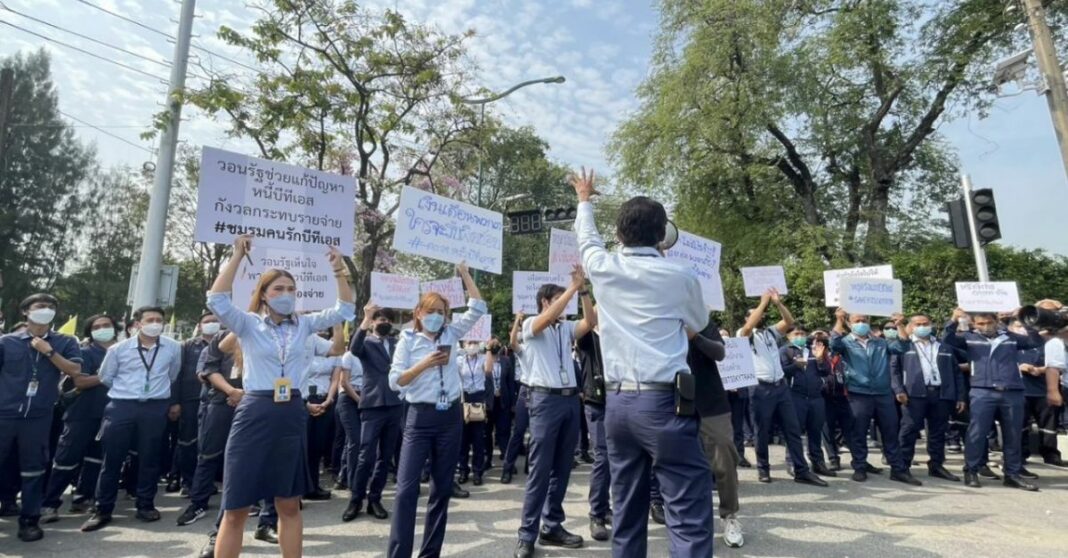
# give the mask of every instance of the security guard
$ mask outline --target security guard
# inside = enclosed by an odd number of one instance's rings
[[[515,399],[514,417],[507,447],[504,454],[502,475],[500,480],[502,484],[509,484],[516,473],[515,463],[522,448],[529,424],[529,414],[527,405],[529,398],[526,376],[529,365],[525,363],[526,358],[520,334],[521,328],[526,316],[521,312],[515,317],[510,334],[510,347],[512,351],[515,365],[515,376],[517,387]],[[526,461],[529,465],[529,453]]]
[[[76,338],[52,331],[50,325],[54,319],[58,305],[57,298],[41,293],[26,297],[18,307],[28,320],[26,330],[0,337],[0,464],[7,462],[8,457],[17,451],[21,483],[22,505],[18,523],[18,539],[27,542],[38,541],[44,536],[39,524],[49,450],[48,446],[54,407],[59,395],[58,387],[63,376],[76,377],[81,373],[82,358]]]
[[[821,445],[822,433],[826,423],[826,412],[823,390],[827,378],[831,372],[831,363],[828,337],[814,336],[810,342],[803,327],[795,326],[787,335],[790,344],[780,349],[780,360],[785,374],[790,385],[790,391],[799,426],[805,432],[807,445],[807,455],[814,473],[821,476],[837,476],[826,465]]]
[[[178,433],[173,470],[177,471],[168,487],[168,492],[173,492],[180,488],[184,494],[188,494],[192,484],[197,462],[197,432],[202,384],[196,370],[200,355],[220,329],[218,318],[212,312],[204,312],[199,319],[197,327],[199,335],[182,343],[182,365],[178,379],[173,388],[175,392],[174,398],[181,406],[181,414],[177,423]]]
[[[582,390],[587,420],[589,427],[594,460],[589,479],[589,491],[588,495],[591,538],[598,541],[607,541],[610,535],[607,527],[611,514],[610,489],[611,484],[607,451],[607,440],[604,427],[604,419],[606,390],[604,376],[602,352],[597,326],[590,333],[577,341],[578,354],[583,373],[583,383]]]
[[[502,462],[508,444],[511,425],[511,417],[514,405],[514,371],[510,356],[497,338],[492,336],[486,347],[487,360],[491,360],[492,371],[486,388],[493,397],[487,397],[487,408],[488,414],[485,432],[486,459],[483,471],[493,468],[493,454],[496,447]]]

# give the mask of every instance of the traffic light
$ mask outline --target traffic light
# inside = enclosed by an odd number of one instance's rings
[[[508,213],[507,215],[509,222],[509,232],[512,234],[533,234],[542,232],[544,230],[543,213],[541,209],[528,210]]]
[[[550,209],[545,209],[543,220],[547,223],[574,221],[577,215],[576,207],[572,206],[570,207]]]
[[[959,198],[946,203],[946,209],[949,215],[949,222],[951,229],[953,243],[958,248],[966,249],[971,247],[970,234],[968,227],[967,216],[967,212],[963,198]]]
[[[972,215],[977,237],[981,245],[986,245],[1002,237],[998,220],[993,191],[987,188],[971,191],[971,197]]]

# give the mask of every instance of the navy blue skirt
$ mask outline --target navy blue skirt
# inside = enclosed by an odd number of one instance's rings
[[[307,462],[307,428],[308,414],[303,400],[294,392],[292,400],[286,403],[275,403],[271,392],[261,393],[247,392],[236,409],[225,452],[222,509],[229,510],[245,508],[255,504],[262,499],[301,497],[310,489],[312,483]]]

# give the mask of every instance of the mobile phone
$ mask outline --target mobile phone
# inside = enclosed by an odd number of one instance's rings
[[[437,350],[448,355],[446,356],[451,355],[452,345],[437,345]]]

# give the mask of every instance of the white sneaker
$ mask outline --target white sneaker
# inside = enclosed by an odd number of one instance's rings
[[[52,523],[58,521],[59,519],[58,509],[56,508],[45,507],[41,509],[40,523]]]
[[[744,540],[742,528],[740,522],[734,517],[723,520],[724,524],[723,532],[724,534],[724,540],[728,547],[739,548],[743,546]]]

